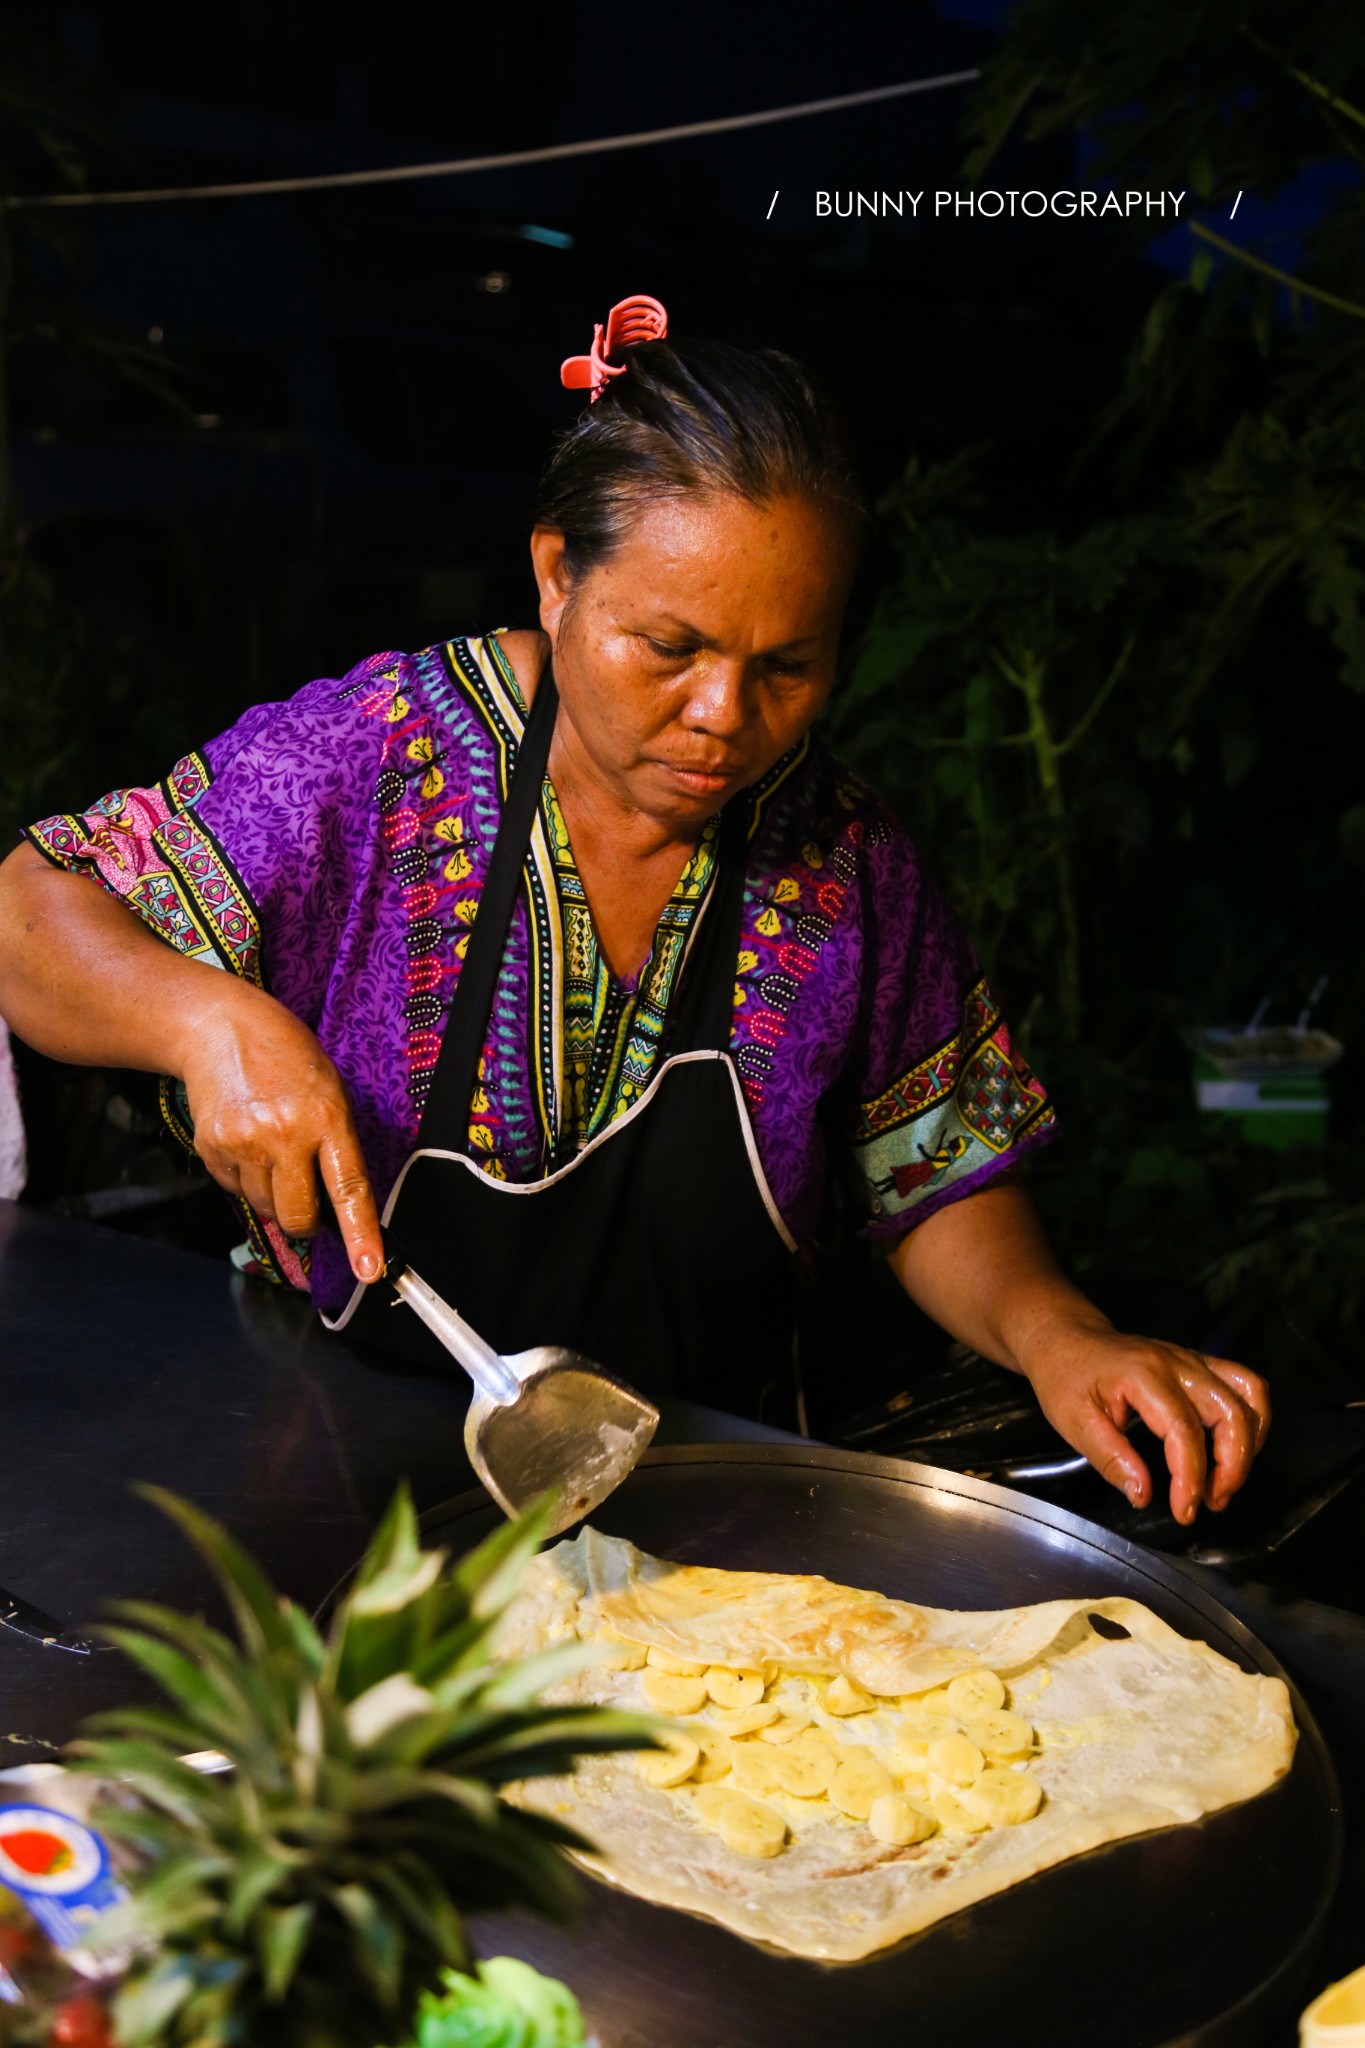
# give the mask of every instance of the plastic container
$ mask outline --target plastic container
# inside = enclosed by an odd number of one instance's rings
[[[1276,1149],[1320,1148],[1326,1139],[1330,1099],[1326,1075],[1342,1056],[1343,1045],[1329,1034],[1312,1028],[1280,1027],[1251,1031],[1209,1026],[1181,1034],[1191,1052],[1196,1100],[1205,1114],[1234,1119],[1248,1142]]]

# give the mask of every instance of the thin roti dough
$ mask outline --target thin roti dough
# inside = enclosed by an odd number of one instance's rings
[[[1039,1814],[1025,1823],[970,1834],[947,1829],[906,1848],[879,1844],[867,1826],[814,1802],[771,1796],[791,1832],[782,1854],[762,1860],[735,1854],[699,1820],[685,1786],[667,1791],[647,1784],[630,1755],[585,1759],[572,1778],[531,1781],[513,1796],[570,1820],[596,1845],[588,1867],[640,1897],[707,1915],[741,1935],[821,1960],[856,1960],[1079,1853],[1144,1831],[1188,1822],[1269,1789],[1290,1767],[1296,1736],[1287,1688],[1277,1679],[1246,1673],[1201,1642],[1186,1640],[1141,1604],[1122,1598],[1054,1602],[1002,1611],[964,1612],[918,1607],[808,1576],[717,1571],[668,1563],[588,1529],[533,1561],[507,1619],[501,1649],[523,1654],[573,1634],[608,1634],[695,1661],[741,1669],[780,1666],[785,1674],[771,1693],[787,1710],[811,1709],[811,1679],[845,1674],[877,1697],[876,1709],[838,1727],[840,1739],[862,1743],[895,1769],[895,1741],[903,1716],[893,1697],[939,1685],[958,1672],[986,1666],[1008,1680],[1015,1703],[1037,1729],[1041,1750],[1028,1767],[1045,1792]],[[595,1666],[555,1689],[553,1697],[644,1709],[640,1672]],[[1118,1623],[1127,1635],[1114,1640],[1091,1627],[1092,1614]]]

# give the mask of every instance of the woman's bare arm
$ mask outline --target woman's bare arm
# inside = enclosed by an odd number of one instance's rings
[[[1123,1334],[1059,1271],[1028,1195],[1018,1186],[999,1184],[945,1206],[912,1230],[891,1255],[890,1263],[908,1294],[938,1323],[982,1355],[1027,1377],[1053,1427],[1138,1507],[1151,1499],[1151,1477],[1142,1458],[1123,1433],[1123,1426],[1136,1415],[1165,1443],[1173,1515],[1190,1523],[1201,1501],[1220,1510],[1244,1481],[1269,1426],[1270,1404],[1264,1380],[1240,1366],[1162,1342]]]
[[[85,877],[53,868],[26,843],[0,864],[0,1012],[21,1039],[50,1057],[78,1064],[108,1064],[173,1075],[186,1084],[198,1153],[214,1177],[291,1235],[307,1235],[318,1226],[318,1177],[329,1193],[356,1277],[374,1280],[384,1264],[377,1215],[341,1077],[311,1031],[276,1000],[224,971],[188,959],[154,936],[132,912]]]

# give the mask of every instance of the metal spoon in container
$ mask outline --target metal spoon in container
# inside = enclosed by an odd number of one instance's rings
[[[550,1534],[555,1534],[592,1512],[629,1474],[648,1445],[661,1418],[652,1403],[578,1353],[557,1346],[541,1346],[507,1357],[500,1356],[407,1264],[391,1282],[398,1294],[468,1373],[475,1387],[463,1429],[466,1451],[474,1471],[496,1502],[511,1516],[548,1489],[556,1490],[557,1508]]]

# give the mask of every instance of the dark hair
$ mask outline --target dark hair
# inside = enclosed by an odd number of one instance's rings
[[[838,415],[799,362],[775,350],[749,351],[714,341],[657,341],[630,346],[624,357],[627,366],[560,437],[541,479],[534,507],[534,521],[564,533],[566,567],[575,580],[612,555],[639,507],[662,496],[732,494],[758,506],[784,495],[800,496],[826,508],[843,524],[851,552],[857,553],[867,515],[864,496]]]

